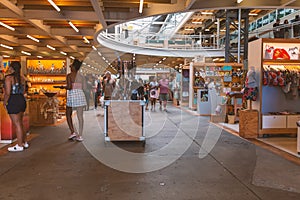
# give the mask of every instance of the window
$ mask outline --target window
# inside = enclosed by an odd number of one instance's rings
[[[263,19],[261,18],[257,20],[257,28],[258,28],[262,27],[262,23]]]

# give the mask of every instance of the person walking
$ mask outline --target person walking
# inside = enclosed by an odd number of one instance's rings
[[[150,93],[151,110],[151,111],[155,111],[156,101],[158,97],[158,85],[159,87],[157,80],[156,82],[156,77],[153,77],[152,81],[149,83]]]
[[[86,87],[86,82],[84,77],[79,73],[78,72],[82,64],[83,63],[78,60],[76,58],[70,66],[71,68],[71,72],[67,75],[66,80],[67,78],[67,85],[66,87],[67,91],[67,95],[66,116],[68,125],[71,132],[69,139],[71,140],[75,138],[79,142],[83,141],[82,135],[83,133],[83,124],[84,126],[83,111],[84,107],[87,105],[84,90]],[[79,131],[77,134],[75,131],[73,123],[72,116],[73,110],[76,110],[76,112],[79,124]]]
[[[169,89],[169,81],[166,77],[166,75],[162,75],[162,79],[160,80],[159,81],[159,90],[160,88],[159,96],[161,103],[162,101],[163,110],[166,111],[167,111],[166,109],[168,97]]]
[[[23,119],[24,113],[26,109],[26,100],[24,96],[25,82],[25,77],[21,76],[21,66],[20,62],[14,61],[10,64],[8,71],[8,75],[5,76],[4,91],[4,97],[3,104],[7,111],[12,122],[16,128],[17,141],[16,145],[8,148],[8,151],[13,152],[19,152],[25,150],[23,149],[29,147],[23,125]]]

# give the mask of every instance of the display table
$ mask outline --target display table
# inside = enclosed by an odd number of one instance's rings
[[[104,132],[106,141],[145,141],[144,130],[144,101],[134,100],[105,100],[104,115]]]
[[[15,126],[13,124],[6,110],[3,105],[3,102],[0,102],[1,105],[0,106],[1,130],[0,139],[0,143],[12,143],[16,138]],[[26,110],[24,114],[23,121],[24,128],[27,133],[28,133],[30,129],[29,122],[29,116],[28,101]]]

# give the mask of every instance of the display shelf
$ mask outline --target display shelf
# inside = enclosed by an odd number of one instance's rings
[[[29,73],[30,76],[57,76],[66,77],[66,73],[58,73],[60,74],[56,73]]]
[[[258,85],[258,90],[259,92],[257,101],[252,102],[253,109],[258,110],[259,114],[258,127],[259,125],[258,135],[262,136],[274,134],[297,134],[296,122],[299,118],[299,116],[281,115],[271,115],[266,113],[273,113],[285,111],[296,113],[300,111],[300,104],[298,99],[293,97],[293,93],[289,91],[285,91],[284,87],[287,85],[284,79],[290,71],[289,67],[293,68],[291,72],[300,75],[300,67],[299,52],[293,52],[293,49],[300,49],[300,41],[293,39],[270,39],[263,38],[250,42],[249,44],[248,66],[253,66],[257,75]],[[280,49],[286,55],[277,55],[276,53],[280,52]],[[279,71],[274,72],[272,68],[277,68]],[[281,77],[281,72],[284,73],[284,77]],[[271,69],[267,67],[271,65]],[[274,80],[272,75],[275,75]],[[283,58],[289,58],[287,59],[281,59]],[[267,72],[267,76],[265,76]],[[280,59],[273,59],[278,58]]]
[[[209,88],[211,83],[213,83],[212,87],[216,87],[216,91],[219,96],[224,96],[228,90],[233,91],[241,91],[242,87],[245,77],[245,73],[243,69],[243,64],[237,63],[193,63],[191,75],[193,75],[191,79],[192,83],[193,92],[196,96],[194,95],[192,100],[190,100],[190,108],[193,109],[197,108],[197,101],[194,100],[197,99],[197,90],[200,89]],[[238,84],[242,86],[236,87],[232,87],[232,84]],[[203,87],[199,87],[199,81],[202,81]],[[234,73],[243,74],[238,76],[234,76]],[[226,92],[222,91],[226,88]]]
[[[39,82],[31,82],[31,84],[53,84],[51,85],[58,84],[66,84],[66,81],[62,81],[54,82],[56,81],[52,82],[45,82],[41,81]]]

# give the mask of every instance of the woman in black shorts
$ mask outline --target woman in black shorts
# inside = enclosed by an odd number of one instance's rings
[[[4,97],[3,103],[9,115],[12,122],[16,126],[17,144],[14,146],[8,148],[8,151],[15,152],[24,150],[24,148],[28,148],[29,146],[26,140],[26,135],[23,126],[23,117],[26,107],[26,101],[24,96],[24,92],[25,78],[21,74],[21,66],[20,62],[14,61],[10,64],[8,71],[8,75],[5,76]]]

